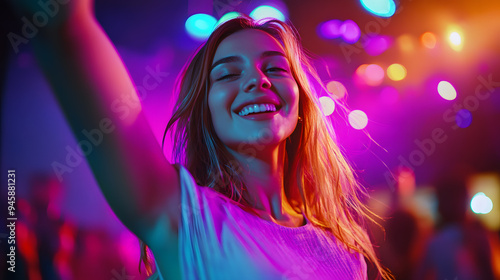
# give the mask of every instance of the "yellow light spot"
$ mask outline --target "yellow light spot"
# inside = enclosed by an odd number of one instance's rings
[[[403,65],[395,63],[396,64],[391,64],[387,69],[387,75],[391,80],[398,81],[403,80],[406,76],[407,75],[407,71],[405,67]]]

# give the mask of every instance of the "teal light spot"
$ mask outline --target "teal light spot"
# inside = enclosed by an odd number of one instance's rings
[[[188,34],[192,37],[197,40],[204,40],[208,38],[214,29],[217,22],[215,18],[209,15],[205,14],[194,14],[187,19],[185,25],[186,30]]]
[[[394,1],[392,0],[361,0],[361,3],[364,8],[371,13],[378,16],[383,17],[389,17],[393,16],[396,10],[396,5]]]
[[[283,13],[279,10],[271,6],[265,5],[263,5],[256,8],[250,13],[250,17],[251,17],[256,20],[260,20],[266,18],[274,18],[283,21],[285,21],[285,17]]]

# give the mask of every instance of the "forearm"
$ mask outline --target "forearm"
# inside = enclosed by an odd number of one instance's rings
[[[67,113],[68,120],[77,127],[95,127],[101,118],[111,118],[117,124],[123,123],[128,125],[132,124],[141,110],[140,104],[127,71],[115,49],[99,25],[89,12],[79,12],[62,25],[45,30],[35,37],[33,41],[37,58],[42,69],[49,80],[62,107]],[[117,100],[129,103],[129,109],[126,114],[116,109]],[[90,107],[94,110],[89,112]]]

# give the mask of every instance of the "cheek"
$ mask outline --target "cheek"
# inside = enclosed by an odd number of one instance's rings
[[[289,105],[290,111],[288,111],[292,114],[298,114],[299,102],[299,88],[296,82],[295,81],[288,83],[286,93],[284,97],[286,101]]]
[[[231,106],[232,98],[230,94],[227,91],[216,88],[212,88],[209,92],[208,100],[208,104],[213,123],[216,130],[225,123],[231,118],[231,114],[230,110]]]
[[[212,117],[214,118],[218,116],[218,113],[221,113],[221,111],[225,106],[226,101],[225,103],[226,98],[224,93],[215,89],[209,91],[208,102],[209,107]]]

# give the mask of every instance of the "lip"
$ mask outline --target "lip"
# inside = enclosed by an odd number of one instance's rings
[[[277,107],[277,110],[272,112],[268,112],[255,114],[245,115],[247,116],[242,116],[236,113],[237,116],[245,119],[252,120],[260,121],[261,120],[267,120],[272,119],[275,115],[279,113],[281,108],[279,110]]]
[[[245,106],[253,104],[272,104],[276,106],[276,112],[278,112],[281,108],[282,107],[279,101],[268,95],[262,95],[264,96],[259,96],[246,101],[237,106],[233,111],[234,113],[238,115],[238,114]],[[269,113],[262,113],[262,115],[267,114]]]

